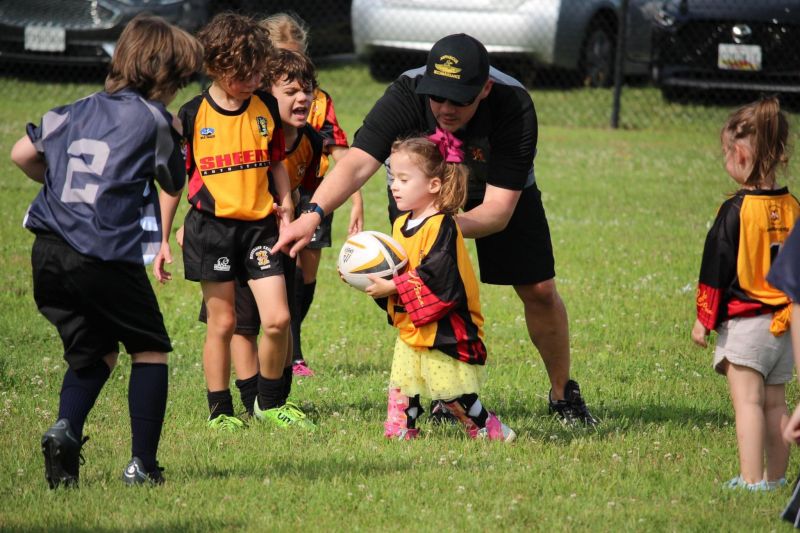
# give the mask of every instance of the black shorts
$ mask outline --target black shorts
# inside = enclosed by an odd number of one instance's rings
[[[260,316],[255,299],[249,285],[236,283],[235,288],[235,311],[236,321],[235,334],[244,335],[258,335],[261,328]],[[284,267],[284,272],[290,315],[294,318],[296,311],[296,299],[294,295],[295,285],[295,262],[288,256],[281,254]],[[204,302],[202,300],[198,318],[200,322],[207,323],[207,310]]]
[[[306,248],[313,249],[320,249],[332,246],[332,222],[334,213],[330,213],[324,218],[316,229],[311,240],[306,246]],[[295,216],[299,217],[302,209],[310,202],[313,192],[307,191],[301,187],[298,188],[299,198],[296,208]]]
[[[186,279],[193,281],[208,281],[223,282],[238,279],[242,284],[250,279],[256,279],[283,274],[283,267],[281,255],[275,256],[270,251],[278,239],[277,219],[271,215],[260,221],[246,221],[216,217],[193,208],[189,210],[185,220],[183,256]]]
[[[553,250],[547,221],[539,189],[535,184],[522,191],[514,212],[506,228],[498,233],[475,239],[479,265],[481,281],[488,284],[503,285],[524,285],[533,284],[555,278]],[[467,202],[464,210],[469,210],[481,204],[481,200],[472,200]]]
[[[120,342],[129,354],[150,351],[165,353],[173,351],[158,304],[144,266],[124,262],[104,261],[80,254],[59,237],[51,234],[38,234],[34,242],[31,256],[34,298],[39,310],[57,329],[64,345],[64,358],[72,369],[77,370],[94,364],[108,354],[119,351]]]

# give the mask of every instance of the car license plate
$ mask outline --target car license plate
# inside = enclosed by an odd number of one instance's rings
[[[718,46],[718,68],[725,70],[756,71],[760,71],[762,67],[762,54],[761,47],[757,45],[730,44],[720,43]]]
[[[32,51],[55,52],[64,52],[66,49],[66,34],[65,29],[61,27],[43,26],[26,26],[24,32],[24,49]]]

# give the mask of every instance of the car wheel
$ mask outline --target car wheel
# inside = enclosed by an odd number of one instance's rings
[[[665,101],[673,103],[682,103],[686,101],[688,92],[685,89],[673,86],[665,85],[661,85],[661,91],[662,97]]]
[[[615,37],[613,31],[605,21],[598,21],[591,25],[585,39],[581,55],[580,72],[584,85],[591,87],[608,87],[612,85],[614,68],[615,52]]]

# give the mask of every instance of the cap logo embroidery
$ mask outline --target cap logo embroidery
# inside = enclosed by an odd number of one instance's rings
[[[440,57],[440,63],[435,63],[433,74],[455,79],[461,79],[461,68],[454,65],[459,63],[459,59],[451,55],[444,55]]]

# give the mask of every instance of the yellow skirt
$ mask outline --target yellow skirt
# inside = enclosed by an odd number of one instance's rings
[[[418,395],[435,400],[451,400],[465,394],[477,393],[486,380],[486,369],[484,365],[471,365],[453,358],[438,350],[412,347],[398,337],[395,347],[390,380],[390,388],[400,388],[402,394],[410,397]]]

